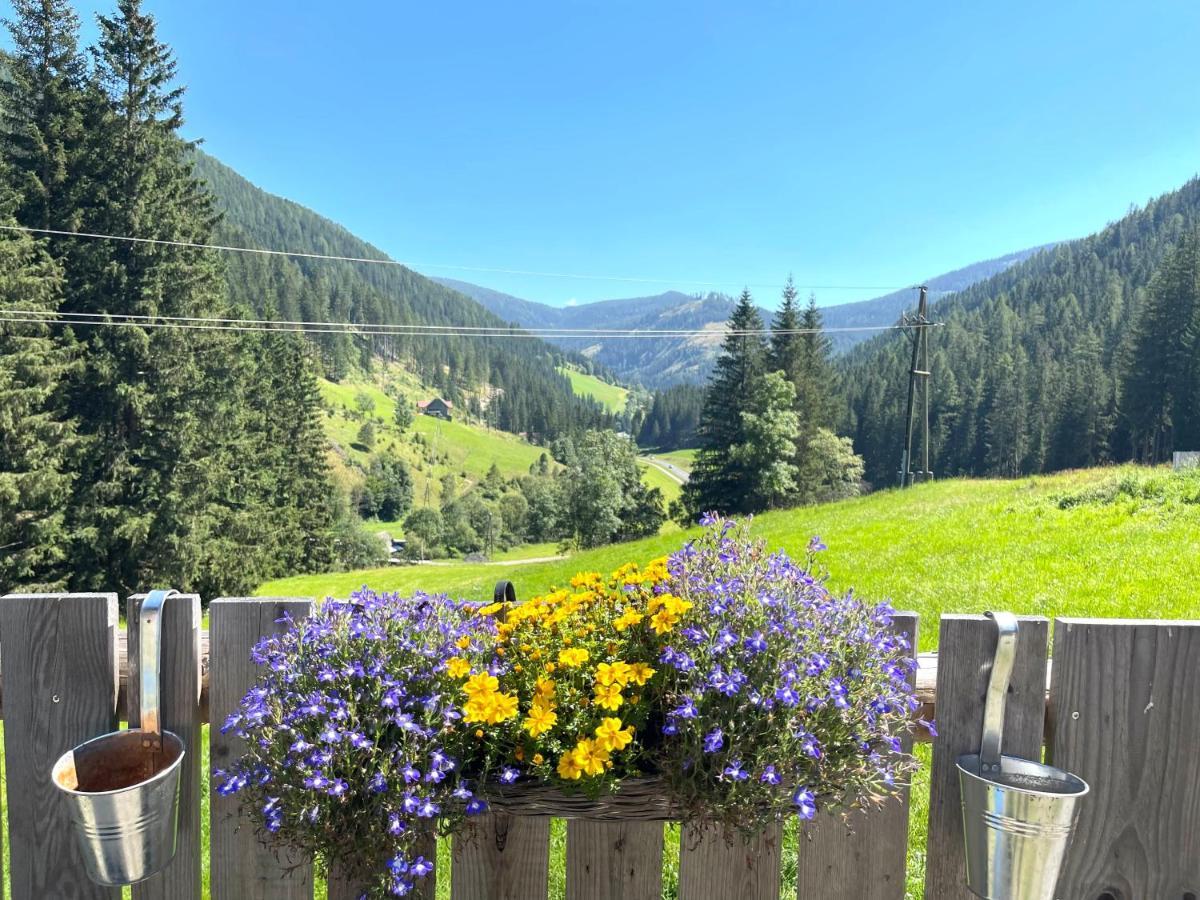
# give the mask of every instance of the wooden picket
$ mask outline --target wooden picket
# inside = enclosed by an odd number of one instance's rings
[[[664,842],[664,826],[662,822],[615,821],[569,820],[567,829],[566,900],[657,900],[661,897]]]
[[[201,840],[200,805],[200,753],[201,723],[199,706],[200,688],[200,641],[201,607],[199,595],[181,594],[169,598],[162,607],[160,656],[160,716],[162,728],[178,735],[187,749],[180,771],[178,825],[178,845],[184,847],[198,846]],[[132,888],[132,900],[201,900],[201,854],[178,852],[166,869]],[[136,687],[141,676],[139,628],[128,628],[129,683],[135,687],[128,694],[128,716],[132,728],[140,721],[140,692]],[[144,594],[130,596],[127,606],[126,621],[137,622]]]
[[[979,751],[982,728],[982,714],[996,643],[995,623],[980,615],[944,615],[940,622],[937,686],[937,727],[940,735],[934,744],[926,857],[925,900],[973,900],[974,895],[966,888],[962,823],[956,761],[960,755]],[[1010,684],[1003,729],[1003,753],[1040,760],[1044,728],[1048,622],[1043,617],[1021,617],[1017,652]]]
[[[241,753],[245,743],[232,732],[222,734],[221,725],[237,706],[258,675],[257,667],[250,660],[251,649],[260,639],[286,627],[278,621],[287,613],[298,620],[308,615],[312,601],[305,599],[271,599],[221,598],[210,604],[210,713],[212,724],[209,730],[210,761],[214,770],[226,767]],[[239,814],[237,797],[223,797],[213,792],[210,802],[211,890],[212,900],[311,900],[313,893],[312,867],[306,860],[282,858],[255,839],[253,822]]]
[[[473,819],[468,833],[454,838],[451,880],[451,900],[520,900],[545,897],[548,889],[549,865],[549,819],[544,817],[517,817],[502,813],[487,813]]]
[[[1090,782],[1057,895],[1100,900],[1200,897],[1200,672],[1200,623],[1058,619],[1047,731],[1047,621],[1023,617],[1005,722],[1004,752],[1037,759],[1045,736],[1048,758]],[[118,726],[118,600],[113,594],[55,594],[0,597],[0,635],[11,900],[115,900],[122,892],[93,885],[85,874],[64,805],[48,778],[50,765],[64,750]],[[133,898],[199,898],[202,854],[199,814],[201,724],[210,717],[209,744],[214,769],[227,765],[242,749],[237,737],[218,728],[256,677],[249,650],[263,636],[279,630],[283,613],[300,619],[312,608],[310,600],[225,598],[212,602],[206,709],[198,596],[169,599],[163,614],[162,701],[163,726],[182,736],[190,753],[182,773],[179,850],[169,869],[133,889]],[[904,895],[909,797],[878,810],[841,819],[823,818],[800,825],[795,888],[781,885],[782,824],[751,840],[710,829],[699,836],[683,828],[679,848],[679,896],[683,899],[796,897],[800,900],[898,900]],[[935,697],[940,736],[934,741],[925,883],[928,900],[965,900],[956,757],[978,749],[983,702],[995,643],[994,624],[980,616],[950,616],[941,620]],[[473,820],[473,830],[453,840],[450,894],[454,900],[538,900],[547,896],[551,874],[549,818],[494,812]],[[652,900],[663,892],[664,825],[656,821],[574,819],[568,822],[564,878],[568,900]],[[217,900],[312,900],[315,874],[306,860],[282,858],[259,842],[251,821],[238,816],[237,799],[211,796],[211,896]],[[128,716],[137,721],[137,635],[131,629]],[[357,900],[363,888],[334,874],[329,881],[328,900]],[[896,626],[916,637],[916,616],[900,615]],[[135,622],[140,596],[129,599],[129,620]],[[420,852],[432,859],[437,847],[428,840]],[[426,900],[435,894],[432,879],[422,886]]]
[[[906,785],[897,800],[887,802],[882,808],[852,813],[847,821],[839,812],[825,813],[801,827],[797,863],[797,892],[799,900],[903,900],[905,890],[909,819],[910,791]],[[918,637],[918,616],[905,612],[895,615],[894,628],[916,648]],[[902,750],[910,753],[913,741],[911,733],[902,738]],[[910,684],[916,684],[916,670],[910,674]]]
[[[1130,621],[1062,618],[1056,621],[1051,696],[1053,731],[1047,745],[1054,765],[1080,775],[1089,785],[1055,896],[1128,900],[1159,898],[1194,900],[1200,896],[1200,622]]]
[[[10,879],[12,900],[41,900],[45,898],[71,898],[75,900],[117,900],[121,890],[101,887],[88,880],[66,810],[49,778],[49,769],[59,756],[85,740],[116,730],[118,598],[110,594],[7,595],[0,604],[0,659],[3,663],[5,719],[4,738],[10,856]]]

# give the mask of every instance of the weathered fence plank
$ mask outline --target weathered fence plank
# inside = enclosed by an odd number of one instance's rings
[[[1091,790],[1082,801],[1076,829],[1055,896],[1125,900],[1200,897],[1200,622],[1129,621],[1061,618],[1056,621],[1052,694],[1054,732],[1047,744],[1054,764],[1085,779]]]
[[[664,823],[639,821],[611,822],[578,819],[568,821],[566,871],[566,900],[657,900],[661,897],[664,838]]]
[[[501,813],[487,813],[469,820],[474,827],[454,838],[451,883],[451,900],[538,900],[547,896],[549,857],[549,817],[516,817]]]
[[[171,862],[163,871],[132,887],[132,900],[201,900],[200,756],[201,724],[199,707],[200,685],[200,598],[194,594],[179,594],[168,598],[163,604],[161,616],[160,669],[160,720],[163,728],[180,736],[185,748],[185,756],[180,768],[177,851]],[[128,599],[126,613],[129,661],[128,713],[130,728],[140,725],[140,636],[138,617],[145,594],[135,594]]]
[[[824,813],[812,821],[801,824],[797,863],[797,887],[799,900],[903,900],[905,889],[909,810],[909,791],[906,784],[899,799],[888,802],[884,807],[866,812],[851,812],[848,822],[840,812]],[[895,630],[906,637],[914,649],[917,645],[918,617],[913,613],[898,613],[893,620]],[[903,753],[911,752],[912,737],[910,733],[902,739]],[[915,684],[916,670],[910,676],[910,684]]]
[[[9,595],[0,599],[0,659],[3,663],[6,716],[4,734],[12,900],[41,900],[52,897],[91,900],[121,897],[120,890],[96,886],[86,875],[66,807],[49,778],[51,766],[61,754],[84,741],[116,729],[118,599],[115,594],[60,594],[56,595]]]
[[[250,659],[251,648],[262,638],[286,627],[277,621],[286,613],[299,620],[307,615],[312,605],[308,599],[252,598],[222,598],[212,602],[209,609],[211,636],[210,708],[213,722],[208,733],[212,768],[222,769],[243,752],[244,742],[233,733],[221,734],[221,725],[258,677],[258,668]],[[307,859],[279,854],[259,842],[252,821],[238,813],[239,797],[223,797],[213,791],[210,802],[211,892],[212,900],[307,900],[313,896],[312,866]]]
[[[679,894],[682,900],[720,900],[735,897],[745,900],[775,900],[780,896],[781,872],[782,825],[776,824],[749,841],[736,832],[726,833],[721,827],[707,827],[698,837],[686,826],[680,829]]]
[[[971,900],[973,896],[966,887],[960,799],[956,761],[961,754],[978,752],[981,741],[983,709],[996,642],[995,623],[981,615],[943,615],[940,623],[937,689],[937,737],[934,741],[926,866],[925,900]],[[1003,753],[1040,760],[1044,730],[1048,624],[1044,617],[1021,617],[1017,652],[1006,707],[1003,734]]]

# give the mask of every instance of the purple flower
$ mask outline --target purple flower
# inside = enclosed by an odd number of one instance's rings
[[[510,767],[505,767],[499,777],[500,782],[504,784],[513,784],[519,777],[519,772],[517,769]]]
[[[802,788],[797,789],[793,795],[792,802],[796,808],[798,816],[802,819],[812,819],[816,813],[816,806],[814,794],[806,788]]]
[[[402,771],[403,778],[406,784],[410,784],[419,781],[421,777],[421,772],[410,763],[406,765]]]
[[[753,654],[758,654],[767,650],[768,645],[761,631],[757,631],[749,637],[744,640],[744,644],[747,650]]]
[[[703,527],[709,527],[715,524],[719,521],[719,516],[716,512],[710,511],[702,514],[699,520],[699,525]]]
[[[488,808],[488,804],[484,801],[476,797],[470,800],[466,805],[465,812],[468,815],[477,815],[486,812]]]
[[[320,790],[329,786],[330,781],[326,776],[319,772],[305,778],[303,783],[305,787],[309,789]]]
[[[424,878],[433,872],[434,866],[432,862],[428,861],[422,856],[418,856],[411,865],[409,871],[415,876],[419,878]]]
[[[711,753],[716,752],[722,748],[724,744],[724,736],[721,728],[716,728],[704,736],[704,747],[705,751]]]
[[[337,797],[342,797],[348,790],[348,786],[347,782],[340,778],[333,781],[327,791],[330,796]]]
[[[399,814],[394,812],[389,814],[388,823],[388,833],[394,836],[398,836],[407,830]]]
[[[749,778],[749,773],[742,769],[741,762],[737,760],[732,760],[729,764],[723,771],[724,776],[734,781],[743,781]]]
[[[760,781],[767,784],[776,785],[780,784],[782,780],[781,776],[777,772],[773,765],[767,765],[760,776]]]
[[[917,723],[926,728],[932,737],[938,737],[938,732],[936,726],[936,721],[934,720],[919,719]]]
[[[813,536],[810,540],[808,546],[808,553],[814,553],[826,550],[827,546],[824,544],[819,536]]]
[[[420,805],[417,810],[417,816],[423,818],[432,818],[438,815],[440,811],[440,807],[427,797]]]
[[[778,688],[775,693],[775,697],[779,702],[785,706],[792,707],[796,706],[800,702],[800,698],[797,692],[791,687]]]
[[[683,703],[670,712],[672,716],[685,719],[692,719],[697,717],[698,713],[693,700],[689,697],[685,697]]]

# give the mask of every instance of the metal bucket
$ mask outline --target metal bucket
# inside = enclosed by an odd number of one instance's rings
[[[174,591],[152,591],[143,602],[139,618],[140,656],[141,728],[110,733],[85,742],[60,757],[51,771],[52,782],[64,795],[89,877],[101,885],[116,886],[140,882],[164,868],[175,855],[178,813],[179,771],[186,751],[179,736],[161,729],[159,713],[161,606]]]
[[[985,706],[981,753],[960,756],[957,761],[961,796],[966,856],[967,886],[973,893],[988,900],[1053,900],[1061,865],[1077,815],[1077,801],[1090,790],[1087,784],[1075,775],[1038,762],[1000,754],[1005,703],[1015,657],[1018,628],[1016,617],[1008,613],[987,613],[997,623],[997,643]]]

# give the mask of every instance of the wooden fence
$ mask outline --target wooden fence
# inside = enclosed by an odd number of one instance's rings
[[[1054,622],[1054,666],[1046,658],[1051,624],[1043,618],[1025,617],[1006,711],[1005,753],[1046,759],[1083,777],[1091,785],[1056,895],[1065,900],[1197,900],[1200,896],[1200,622],[1059,619]],[[122,680],[117,596],[111,594],[9,595],[0,599],[0,650],[12,900],[117,898],[121,892],[95,886],[84,874],[64,807],[47,777],[51,763],[70,746],[117,727]],[[166,603],[163,618],[163,720],[186,744],[189,752],[182,774],[178,853],[167,870],[132,889],[133,900],[194,900],[201,897],[200,726],[224,720],[256,676],[249,649],[286,611],[301,618],[312,604],[304,599],[218,599],[211,604],[208,647],[203,646],[199,597],[185,594]],[[908,796],[879,812],[844,822],[830,815],[801,825],[795,883],[781,884],[781,826],[747,844],[718,834],[679,838],[679,896],[684,900],[797,897],[801,900],[899,900],[904,897],[910,811]],[[947,615],[940,622],[935,701],[940,735],[933,742],[925,885],[925,900],[970,900],[964,884],[956,756],[978,750],[983,701],[994,644],[994,625],[979,615]],[[662,896],[664,832],[662,823],[576,819],[567,824],[565,886],[570,900],[646,900]],[[456,900],[535,900],[546,897],[550,878],[549,819],[492,813],[479,818],[474,839],[454,842],[449,894]],[[210,798],[210,895],[221,900],[304,900],[313,896],[312,871],[306,861],[282,859],[260,845],[236,812],[236,798]],[[240,751],[238,739],[210,728],[211,765],[221,767]],[[355,886],[333,877],[329,900],[357,897]],[[916,616],[902,615],[896,626],[916,636]],[[136,621],[139,596],[128,599],[127,620]],[[134,691],[126,715],[137,718]],[[136,671],[136,643],[128,653]]]

